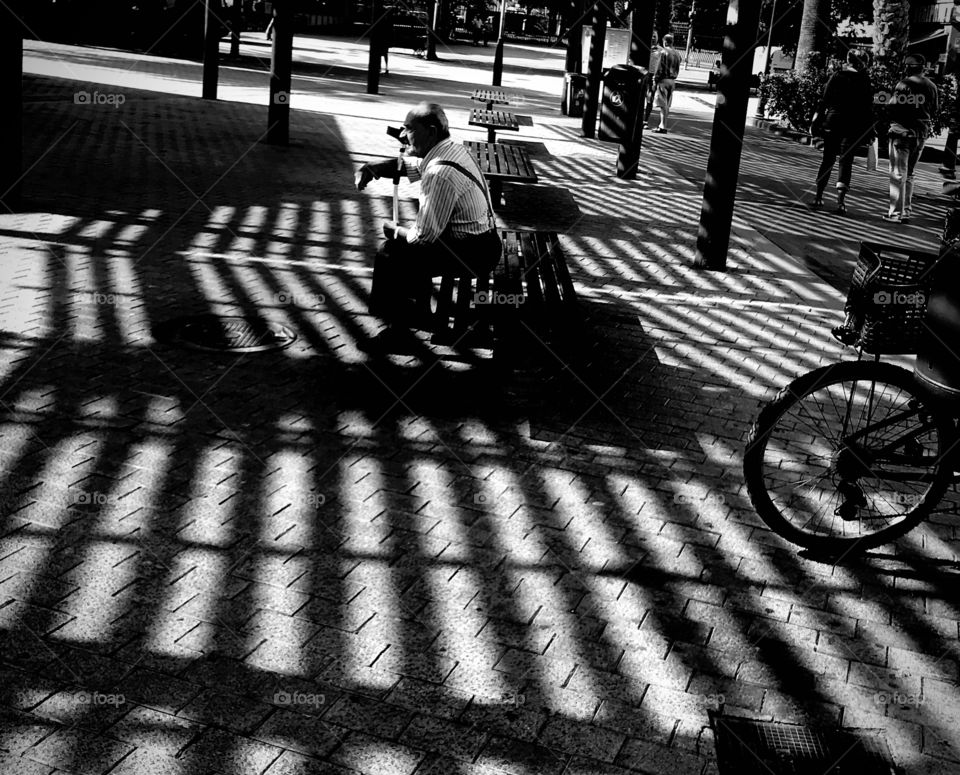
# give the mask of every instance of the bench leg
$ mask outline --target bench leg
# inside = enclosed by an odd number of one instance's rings
[[[493,143],[495,143],[495,130],[492,128],[488,128],[488,142]]]

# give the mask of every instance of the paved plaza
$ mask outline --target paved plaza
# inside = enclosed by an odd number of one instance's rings
[[[385,129],[422,98],[444,103],[456,138],[485,140],[485,131],[467,126],[471,89],[489,85],[493,48],[453,47],[432,63],[395,50],[378,96],[364,94],[366,48],[347,39],[296,38],[290,146],[266,145],[267,50],[261,35],[245,35],[242,59],[222,66],[219,102],[201,101],[199,64],[93,48],[26,42],[24,208],[0,220],[0,774],[368,775],[718,775],[708,711],[817,726],[879,728],[905,775],[960,774],[960,576],[955,493],[921,528],[857,561],[834,565],[806,557],[767,529],[751,508],[741,474],[743,442],[761,404],[797,374],[853,355],[831,338],[861,238],[935,251],[946,205],[933,164],[920,165],[914,223],[899,228],[882,222],[886,177],[857,165],[846,217],[807,209],[819,154],[813,149],[749,127],[726,273],[693,269],[714,95],[690,82],[678,92],[669,135],[645,134],[637,181],[616,179],[616,146],[580,137],[580,120],[560,115],[563,52],[508,45],[504,83],[533,120],[508,141],[527,144],[540,183],[504,186],[503,227],[557,230],[579,296],[584,321],[565,341],[530,341],[522,354],[431,344],[425,333],[409,356],[367,355],[362,346],[382,325],[367,313],[372,257],[393,203],[389,180],[356,192],[352,173],[364,160],[397,152]],[[180,349],[159,335],[169,320],[202,313],[266,317],[297,333],[288,349],[239,355]],[[402,183],[401,217],[412,220],[417,187]]]

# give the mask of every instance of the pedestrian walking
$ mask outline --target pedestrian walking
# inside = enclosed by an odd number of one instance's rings
[[[912,215],[912,198],[915,168],[927,138],[932,134],[933,120],[938,111],[938,93],[936,85],[922,73],[926,61],[921,55],[911,54],[904,58],[905,77],[898,82],[888,100],[890,106],[889,151],[890,168],[889,205],[887,214],[882,217],[889,222],[905,223]]]
[[[870,79],[866,72],[866,58],[861,52],[851,49],[847,54],[846,65],[828,79],[816,111],[810,133],[823,138],[822,159],[816,177],[816,194],[812,206],[817,209],[823,207],[823,195],[835,164],[839,158],[837,189],[837,212],[843,215],[846,211],[845,199],[850,187],[854,155],[858,147],[873,140],[875,133],[873,114],[873,94]]]
[[[648,88],[646,98],[646,106],[644,116],[644,123],[648,122],[653,109],[656,90],[654,80],[657,70],[663,49],[658,43],[658,33],[654,31],[652,37],[650,58],[648,72],[649,76],[648,83]]]
[[[656,90],[655,105],[660,111],[660,122],[658,127],[652,131],[656,133],[667,133],[667,123],[677,76],[678,76],[682,60],[680,55],[673,47],[673,35],[668,33],[663,38],[663,48],[661,52],[655,77]]]

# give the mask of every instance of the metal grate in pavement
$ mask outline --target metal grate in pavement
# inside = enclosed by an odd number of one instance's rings
[[[212,315],[201,315],[176,319],[163,324],[164,338],[173,343],[193,349],[207,351],[248,353],[285,348],[292,344],[297,338],[296,334],[283,325],[255,318],[227,317]]]
[[[719,775],[853,775],[899,775],[900,771],[894,764],[881,729],[820,729],[785,723],[757,721],[743,718],[710,714],[715,734]]]

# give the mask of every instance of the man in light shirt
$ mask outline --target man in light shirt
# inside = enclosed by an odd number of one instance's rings
[[[682,61],[680,54],[673,47],[673,34],[666,34],[663,38],[663,46],[654,77],[656,92],[655,105],[659,108],[661,116],[659,126],[652,131],[656,133],[667,133],[667,122],[672,102],[676,79],[678,77]]]
[[[384,243],[375,259],[370,309],[388,324],[386,338],[398,337],[418,298],[422,300],[431,278],[442,275],[473,276],[491,271],[502,255],[489,193],[481,171],[467,149],[450,138],[448,120],[438,104],[420,103],[406,115],[400,140],[406,145],[402,158],[402,173],[413,182],[420,181],[419,211],[415,223],[407,228],[393,222],[383,222]],[[373,178],[392,177],[399,167],[396,158],[362,165],[356,175],[356,187],[362,191]]]

